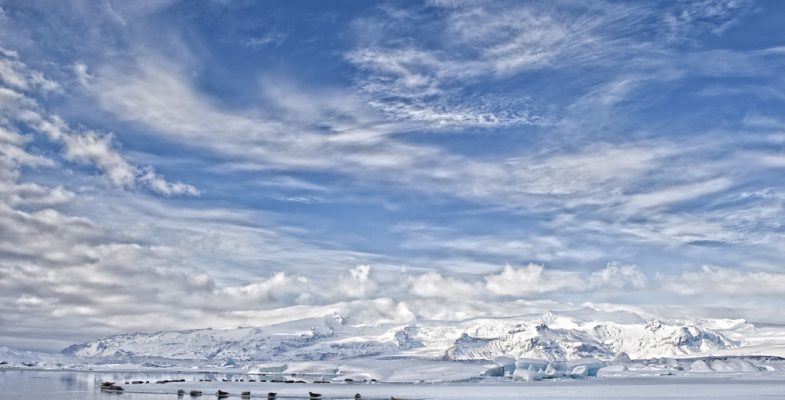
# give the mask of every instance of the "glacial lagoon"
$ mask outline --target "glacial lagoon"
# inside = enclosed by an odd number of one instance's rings
[[[785,398],[785,380],[782,375],[751,375],[731,374],[717,376],[638,377],[532,382],[475,382],[434,384],[368,383],[335,384],[248,382],[256,377],[241,374],[161,373],[137,372],[55,371],[8,369],[0,371],[0,399],[81,400],[174,400],[178,389],[199,389],[205,393],[200,399],[216,399],[214,393],[219,389],[226,391],[239,400],[241,391],[251,390],[252,398],[266,398],[267,392],[277,392],[280,398],[308,398],[309,391],[322,393],[324,399],[353,399],[356,393],[361,393],[364,399],[388,399],[392,396],[402,399],[459,399],[470,400],[513,399],[653,399],[657,398],[766,399]],[[127,392],[119,394],[101,392],[99,386],[103,381],[114,381],[125,387]],[[155,384],[158,380],[174,380],[185,379],[183,383]],[[134,380],[149,381],[150,384],[124,385]],[[192,399],[187,394],[181,399]],[[245,382],[234,382],[241,379]]]

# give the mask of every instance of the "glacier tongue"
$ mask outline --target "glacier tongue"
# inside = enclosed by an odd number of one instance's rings
[[[497,318],[484,318],[461,321],[423,321],[406,325],[348,325],[340,316],[330,315],[320,318],[300,319],[270,326],[122,334],[71,346],[64,350],[67,355],[97,359],[128,360],[147,358],[216,361],[228,360],[269,362],[286,361],[341,360],[361,358],[407,358],[441,360],[492,360],[499,357],[524,358],[558,361],[592,358],[610,360],[623,353],[634,359],[714,354],[742,354],[744,348],[739,332],[746,334],[755,331],[755,327],[742,321],[686,320],[616,321],[582,320],[574,316],[548,313],[543,315]],[[733,340],[719,328],[732,328]]]

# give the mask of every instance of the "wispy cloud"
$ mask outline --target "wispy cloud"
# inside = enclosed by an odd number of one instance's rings
[[[279,6],[288,29],[269,22],[269,4],[221,2],[189,7],[172,1],[114,3],[86,1],[7,3],[0,18],[0,220],[0,336],[46,335],[53,322],[69,337],[174,327],[249,324],[348,309],[359,323],[508,314],[573,307],[566,303],[623,301],[611,307],[676,307],[688,298],[690,309],[716,315],[772,315],[781,269],[785,198],[780,192],[785,123],[777,116],[785,91],[779,76],[785,55],[774,39],[740,38],[754,28],[745,17],[764,18],[766,5],[734,0],[667,3],[434,1],[389,5],[363,4],[350,13],[324,13],[302,23],[302,11]],[[741,311],[712,308],[729,294],[748,305]],[[224,31],[215,14],[238,22]],[[744,286],[762,286],[761,294],[745,293]]]
[[[677,293],[693,295],[713,296],[718,294],[736,296],[780,296],[785,294],[785,274],[777,272],[755,271],[715,266],[704,266],[698,271],[692,271],[673,276],[662,277],[663,285],[668,289]]]
[[[62,155],[65,160],[83,164],[92,165],[101,170],[111,184],[120,187],[132,187],[137,183],[145,184],[154,191],[166,195],[199,195],[199,191],[193,186],[179,182],[169,183],[155,173],[152,167],[137,167],[128,162],[114,146],[112,134],[103,134],[92,131],[75,131],[59,116],[50,114],[25,92],[36,89],[28,82],[39,82],[43,79],[48,82],[39,72],[30,69],[18,59],[15,53],[9,53],[14,65],[10,75],[5,73],[9,71],[0,71],[4,81],[14,83],[21,92],[9,87],[2,88],[4,118],[11,122],[21,123],[47,137],[50,141],[63,145]],[[47,84],[42,87],[39,83],[38,89],[48,91],[52,85]]]

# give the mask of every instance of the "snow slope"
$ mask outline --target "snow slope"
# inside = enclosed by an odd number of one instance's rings
[[[63,351],[65,355],[95,359],[130,360],[153,357],[176,360],[220,361],[226,363],[255,361],[264,362],[345,360],[362,358],[452,360],[492,360],[497,357],[530,358],[552,361],[592,358],[611,360],[623,353],[634,359],[707,355],[785,355],[785,327],[757,327],[743,320],[643,320],[635,315],[605,319],[582,319],[573,315],[547,313],[543,315],[533,315],[503,318],[482,318],[456,322],[428,321],[405,325],[348,325],[342,317],[336,314],[323,317],[295,320],[271,326],[122,334],[68,347]]]

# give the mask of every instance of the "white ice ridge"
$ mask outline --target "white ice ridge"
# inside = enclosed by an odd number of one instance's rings
[[[711,355],[785,355],[785,327],[757,327],[743,320],[645,320],[634,315],[611,320],[583,319],[573,316],[548,313],[540,315],[500,318],[482,318],[456,322],[424,321],[406,325],[349,325],[338,315],[296,320],[269,326],[213,330],[209,329],[122,334],[68,347],[63,353],[79,357],[130,360],[142,357],[156,357],[174,360],[231,361],[236,362],[259,361],[273,362],[353,359],[360,358],[407,358],[456,361],[489,360],[504,356],[514,359],[529,358],[550,361],[565,361],[589,358],[605,361],[611,360],[623,353],[633,359]]]

